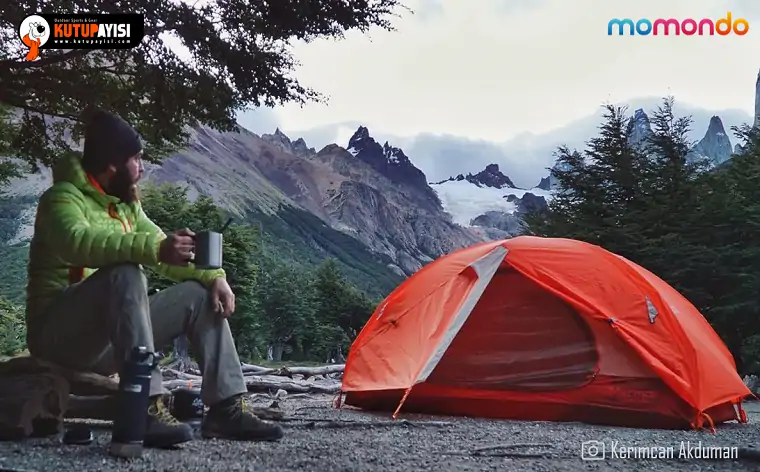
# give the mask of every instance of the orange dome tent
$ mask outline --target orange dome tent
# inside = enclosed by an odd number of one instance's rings
[[[594,245],[574,240],[523,236],[512,239],[478,244],[441,257],[406,280],[380,304],[351,347],[342,383],[346,404],[367,409],[416,412],[530,420],[573,421],[639,427],[672,428],[697,428],[735,419],[747,422],[740,402],[751,393],[739,377],[732,355],[698,310],[668,284],[639,265]]]

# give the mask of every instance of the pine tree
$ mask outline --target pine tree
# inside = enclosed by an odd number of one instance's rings
[[[309,355],[308,340],[313,334],[311,321],[314,313],[308,276],[296,268],[283,265],[272,260],[262,259],[259,263],[257,290],[257,296],[262,318],[261,324],[265,334],[272,360],[281,360],[283,354],[290,353],[302,358]]]
[[[0,356],[11,356],[15,355],[24,349],[26,345],[26,330],[23,307],[15,304],[3,297],[0,297]]]
[[[590,139],[583,153],[561,146],[556,153],[557,164],[550,172],[560,188],[549,204],[549,213],[545,215],[531,215],[526,221],[531,233],[546,236],[557,235],[586,241],[619,253],[629,252],[628,248],[636,244],[636,235],[634,229],[626,224],[626,216],[637,204],[641,191],[641,177],[647,173],[649,162],[639,148],[631,143],[627,117],[624,108],[607,105],[603,116],[604,120],[599,129],[599,135]]]
[[[711,173],[707,180],[710,191],[707,198],[702,199],[699,231],[694,231],[705,241],[704,245],[713,259],[712,267],[703,267],[700,281],[706,301],[703,311],[734,355],[740,372],[745,372],[751,368],[757,373],[759,352],[747,352],[745,346],[749,340],[760,335],[760,301],[756,295],[760,282],[760,243],[756,236],[760,231],[760,158],[760,136],[756,130],[747,127],[736,130],[739,138],[745,140],[744,153],[734,157],[728,166]]]
[[[315,352],[322,358],[326,358],[329,352],[334,349],[345,350],[350,340],[346,328],[346,320],[350,315],[350,299],[347,285],[333,259],[328,259],[315,269],[313,278],[314,328],[315,338],[313,342]]]

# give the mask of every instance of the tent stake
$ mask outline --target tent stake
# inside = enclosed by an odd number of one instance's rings
[[[399,413],[401,408],[408,396],[411,391],[412,387],[408,387],[405,391],[397,407],[392,416],[393,420],[397,419]]]

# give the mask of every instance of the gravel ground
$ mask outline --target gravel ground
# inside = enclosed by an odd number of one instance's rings
[[[110,435],[105,429],[96,430],[96,442],[88,446],[65,446],[58,439],[31,440],[21,443],[0,443],[0,470],[7,471],[183,471],[349,471],[527,471],[644,470],[674,471],[721,470],[731,471],[758,470],[758,463],[720,459],[678,459],[681,442],[708,447],[760,447],[760,404],[747,404],[749,425],[727,424],[719,428],[717,434],[706,432],[648,430],[591,426],[575,423],[489,421],[464,418],[408,417],[410,425],[356,427],[360,421],[381,422],[388,418],[345,408],[337,410],[331,408],[331,397],[324,397],[289,398],[280,404],[289,417],[305,420],[285,422],[286,437],[278,443],[245,443],[197,440],[175,451],[148,450],[143,458],[131,461],[117,460],[107,455],[106,450]],[[618,440],[619,446],[673,446],[675,459],[623,459],[610,457],[611,442]],[[545,445],[541,447],[511,449],[526,454],[546,453],[545,457],[517,457],[477,456],[471,450],[501,444],[525,444]],[[590,440],[605,441],[607,460],[582,461],[581,442]],[[420,426],[427,421],[438,422],[433,426]],[[342,427],[336,427],[328,420],[336,420]],[[498,454],[505,449],[497,449],[488,452]]]

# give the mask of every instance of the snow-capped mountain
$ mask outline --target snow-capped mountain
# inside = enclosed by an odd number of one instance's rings
[[[522,226],[522,215],[532,211],[542,211],[551,199],[553,192],[557,190],[557,182],[551,174],[543,178],[534,188],[529,190],[516,188],[511,179],[500,172],[498,164],[489,164],[485,169],[477,174],[458,175],[443,181],[431,184],[439,196],[445,210],[452,215],[454,222],[470,228],[486,228],[497,229],[503,233],[490,232],[483,237],[500,237],[518,234]],[[733,147],[720,116],[713,115],[710,120],[708,127],[702,139],[693,146],[687,159],[707,161],[710,168],[718,167],[730,160],[732,155],[741,151],[739,144]],[[644,146],[653,133],[650,119],[645,111],[640,108],[635,110],[628,123],[629,140],[631,144]],[[760,116],[760,72],[756,84],[756,127]],[[555,168],[564,164],[556,163]]]
[[[497,189],[508,188],[517,188],[509,177],[500,172],[498,164],[488,164],[484,170],[474,175],[470,173],[466,175],[460,174],[455,177],[451,177],[443,181],[436,183],[439,184],[451,181],[466,181],[471,183],[478,187],[489,187]]]
[[[517,234],[521,228],[523,215],[532,211],[540,211],[546,208],[551,192],[542,188],[524,189],[517,188],[510,179],[500,171],[498,164],[488,164],[484,170],[476,174],[458,175],[442,181],[429,184],[437,194],[445,211],[451,215],[454,222],[470,229],[480,236],[487,238],[509,237]]]

